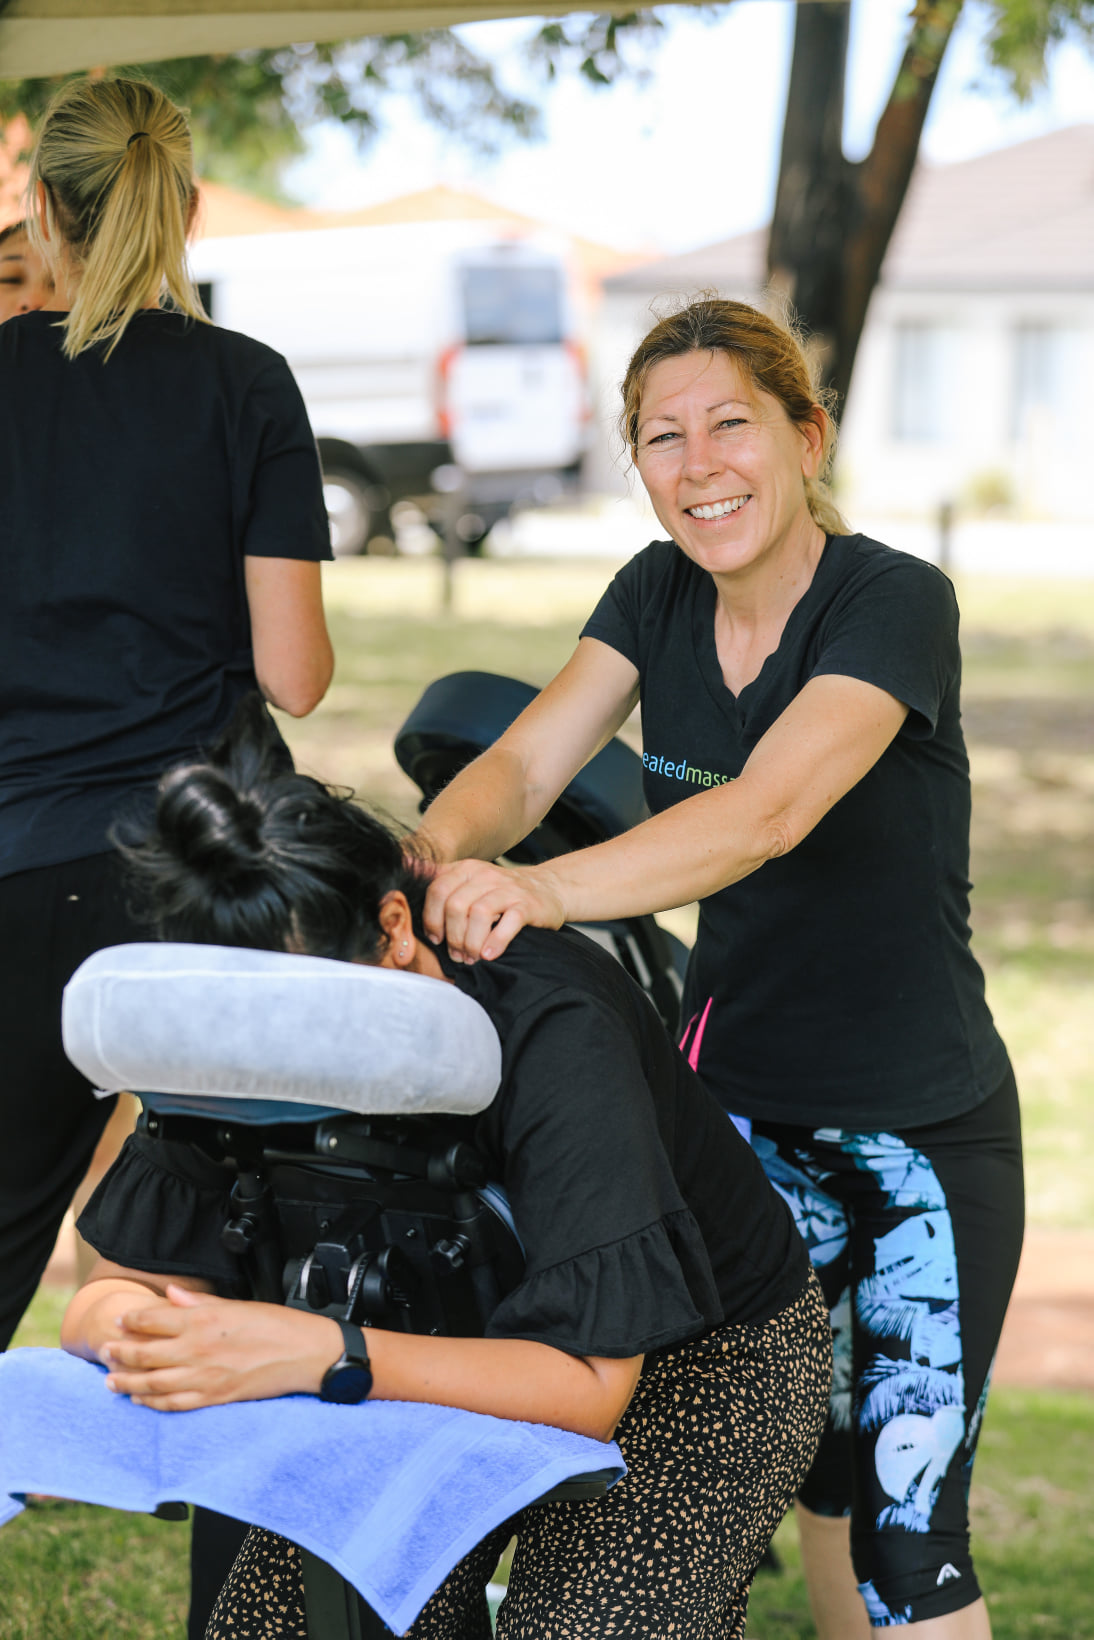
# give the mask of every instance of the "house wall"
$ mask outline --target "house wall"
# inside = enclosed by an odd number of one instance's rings
[[[875,513],[918,516],[949,500],[966,514],[1008,504],[1018,516],[1094,521],[1094,500],[1087,454],[1094,442],[1094,293],[1058,293],[1034,291],[948,293],[881,290],[877,291],[863,338],[842,429],[839,485],[848,507]]]

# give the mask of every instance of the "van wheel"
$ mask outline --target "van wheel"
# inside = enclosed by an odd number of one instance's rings
[[[362,475],[341,469],[325,469],[323,475],[323,492],[330,528],[332,550],[336,558],[360,555],[368,551],[371,539],[388,541],[393,533],[386,509],[375,504],[387,495]]]

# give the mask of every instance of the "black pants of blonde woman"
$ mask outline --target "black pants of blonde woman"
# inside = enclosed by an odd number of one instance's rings
[[[638,1386],[616,1434],[629,1472],[603,1499],[534,1507],[499,1527],[457,1566],[409,1631],[410,1640],[490,1640],[486,1585],[510,1537],[518,1537],[508,1587],[497,1621],[498,1640],[617,1640],[621,1636],[669,1640],[738,1640],[743,1635],[749,1586],[761,1556],[812,1461],[825,1417],[831,1370],[829,1324],[819,1288],[813,1277],[796,1301],[763,1325],[731,1325],[647,1359]],[[279,1537],[253,1530],[214,1609],[206,1640],[305,1636],[299,1550]]]
[[[97,1100],[87,1079],[66,1059],[61,1038],[62,989],[75,968],[97,948],[148,936],[132,922],[126,907],[115,856],[100,854],[66,863],[24,871],[0,879],[0,922],[4,937],[3,971],[0,975],[0,1049],[4,1058],[0,1083],[0,1349],[6,1348],[43,1275],[66,1211],[86,1170],[117,1100]]]

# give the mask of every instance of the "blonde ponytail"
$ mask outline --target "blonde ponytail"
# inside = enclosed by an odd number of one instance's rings
[[[135,313],[166,292],[174,308],[198,320],[207,319],[186,262],[186,240],[196,196],[189,128],[184,114],[164,94],[146,82],[123,79],[72,80],[58,91],[44,114],[30,166],[30,195],[33,204],[39,180],[44,184],[50,237],[58,236],[80,276],[66,323],[63,351],[69,359],[100,343],[108,359]],[[34,219],[30,230],[39,249],[51,260],[40,222]]]

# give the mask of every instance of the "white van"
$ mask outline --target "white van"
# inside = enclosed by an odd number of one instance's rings
[[[489,222],[455,221],[296,231],[200,241],[192,253],[193,268],[214,322],[261,339],[285,355],[301,387],[320,449],[336,553],[364,552],[373,537],[390,537],[392,502],[411,498],[436,517],[434,474],[441,467],[457,488],[458,534],[473,548],[516,501],[547,500],[576,485],[590,430],[589,399],[564,250],[547,238],[504,236]]]

